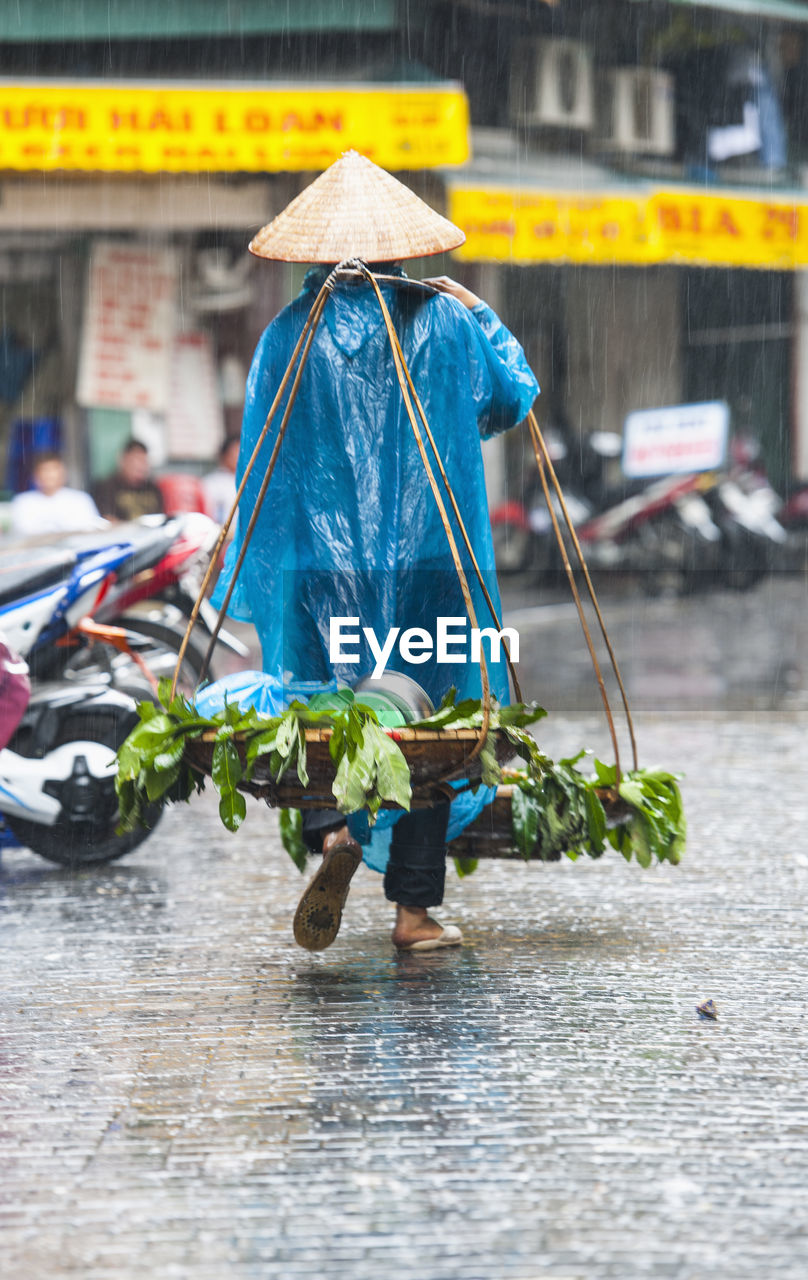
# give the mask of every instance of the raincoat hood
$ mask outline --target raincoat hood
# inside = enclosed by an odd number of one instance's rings
[[[355,356],[384,323],[379,305],[371,286],[365,281],[350,282],[340,282],[335,286],[324,312],[323,319],[336,346],[347,356]],[[307,272],[303,282],[303,293],[310,295],[312,303],[332,268],[318,265]],[[405,279],[404,271],[398,266],[384,264],[384,275]],[[389,287],[386,291],[389,300]]]

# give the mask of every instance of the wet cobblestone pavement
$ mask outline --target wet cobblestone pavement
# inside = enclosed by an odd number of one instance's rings
[[[396,957],[389,942],[390,916],[377,876],[362,867],[354,883],[341,935],[330,950],[314,957],[294,947],[290,920],[303,882],[279,846],[274,815],[255,803],[238,837],[221,830],[211,795],[168,815],[152,838],[121,863],[71,877],[25,852],[5,853],[0,873],[0,1271],[4,1277],[156,1277],[364,1280],[622,1280],[633,1276],[803,1280],[808,1256],[808,1030],[805,1019],[808,847],[805,835],[806,721],[797,680],[771,711],[754,691],[731,719],[718,696],[647,706],[641,717],[641,759],[682,769],[691,837],[683,866],[643,871],[617,857],[544,867],[488,863],[462,883],[450,872],[443,918],[463,924],[468,943],[461,951]],[[572,716],[559,709],[540,738],[553,754],[587,744],[608,754],[603,728],[568,686]],[[619,639],[634,635],[628,664],[633,682],[653,665],[635,615],[617,610]],[[758,629],[792,609],[796,628],[801,601],[758,594]],[[713,668],[716,634],[704,620],[690,670]],[[735,615],[735,641],[754,598],[715,602],[712,617]],[[695,1005],[711,997],[719,1021],[700,1020]],[[562,643],[563,629],[547,625],[545,655]],[[759,647],[755,690],[767,685],[769,669]],[[662,601],[642,617],[658,627]]]

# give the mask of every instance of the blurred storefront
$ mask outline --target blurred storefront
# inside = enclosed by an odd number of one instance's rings
[[[466,231],[467,241],[456,254],[471,283],[483,286],[528,350],[542,386],[541,418],[572,435],[597,429],[621,431],[628,412],[661,405],[720,398],[730,403],[733,430],[758,436],[772,479],[781,486],[808,474],[808,130],[808,5],[787,0],[653,0],[605,0],[597,6],[575,0],[533,5],[527,1],[496,18],[489,7],[463,57],[472,115],[472,159],[461,171],[447,174],[447,214]],[[517,491],[530,464],[518,440],[506,441],[496,483]],[[465,33],[459,28],[440,69],[449,75],[458,67]],[[483,49],[496,43],[498,76],[491,88],[485,86]],[[448,16],[482,12],[469,0],[426,6]]]
[[[0,284],[3,308],[0,443],[12,441],[16,422],[40,442],[61,437],[77,482],[104,474],[124,438],[135,430],[161,465],[201,469],[223,434],[238,433],[245,374],[259,332],[298,288],[304,270],[250,259],[245,250],[250,236],[347,147],[354,146],[400,176],[466,230],[467,242],[450,262],[423,263],[424,275],[450,269],[488,299],[522,341],[542,383],[541,419],[570,431],[619,430],[631,410],[698,399],[727,398],[735,427],[759,434],[774,480],[808,475],[808,5],[794,1],[508,0],[299,0],[243,0],[235,7],[204,0],[85,0],[79,7],[43,0],[8,13],[0,40],[6,78],[0,85]],[[486,446],[493,497],[524,474],[516,438]]]
[[[468,235],[457,256],[469,262],[509,262],[527,277],[518,283],[510,272],[505,295],[518,299],[525,330],[545,338],[533,355],[549,393],[543,408],[562,425],[579,432],[597,429],[621,431],[626,416],[635,409],[700,400],[727,399],[734,408],[736,429],[751,430],[760,438],[773,479],[784,484],[792,467],[790,432],[792,349],[796,336],[793,276],[808,269],[808,191],[776,196],[739,191],[706,192],[697,188],[644,186],[635,182],[561,194],[541,189],[472,185],[462,176],[449,181],[449,215]]]
[[[462,87],[396,71],[385,48],[397,19],[393,0],[369,4],[315,0],[297,5],[243,2],[231,18],[211,4],[93,3],[75,9],[50,2],[19,12],[0,36],[10,64],[27,62],[43,72],[0,81],[0,286],[3,308],[0,438],[8,464],[0,488],[24,481],[24,457],[45,444],[64,448],[74,480],[84,484],[110,471],[123,440],[133,434],[147,443],[157,466],[199,470],[214,459],[223,436],[238,434],[247,368],[260,331],[300,285],[300,270],[251,259],[245,250],[251,235],[347,148],[354,147],[392,171],[411,171],[411,181],[434,199],[439,186],[429,174],[468,157],[468,106]],[[343,75],[333,62],[342,50]]]

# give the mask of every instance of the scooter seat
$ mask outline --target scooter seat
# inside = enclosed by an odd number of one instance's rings
[[[133,577],[142,570],[153,567],[168,553],[178,537],[179,522],[169,517],[162,517],[159,522],[155,518],[147,522],[135,521],[117,524],[104,531],[68,536],[67,545],[84,554],[91,550],[101,550],[114,543],[131,545],[131,554],[117,566],[116,574],[119,581]]]
[[[18,551],[4,551],[0,557],[0,606],[5,606],[58,585],[69,577],[76,562],[76,554],[71,551],[56,550],[52,548],[32,548]]]
[[[163,530],[154,531],[150,540],[146,543],[134,549],[132,554],[117,570],[118,579],[133,577],[143,570],[153,567],[166,556],[177,539],[177,534],[174,528]]]

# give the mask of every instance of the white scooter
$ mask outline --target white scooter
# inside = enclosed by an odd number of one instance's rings
[[[0,846],[24,845],[49,861],[74,869],[110,861],[130,852],[151,833],[142,827],[121,835],[116,834],[118,806],[115,790],[115,751],[139,721],[133,698],[110,687],[46,682],[36,687],[9,744],[0,753]],[[157,805],[146,817],[151,829],[158,822],[161,812]]]
[[[115,752],[138,721],[135,697],[108,684],[57,678],[35,682],[31,693],[23,660],[4,643],[0,647],[0,847],[19,844],[30,848],[47,859],[73,869],[115,859],[135,848],[150,832],[145,828],[117,835],[118,807],[115,789]],[[100,563],[75,565],[72,558],[57,555],[47,562],[44,555],[27,566],[6,565],[0,597],[0,622],[7,625],[15,648],[29,655],[55,644],[96,602],[109,568]],[[145,815],[150,828],[159,820],[160,809]],[[134,690],[138,698],[149,695],[148,685]]]

